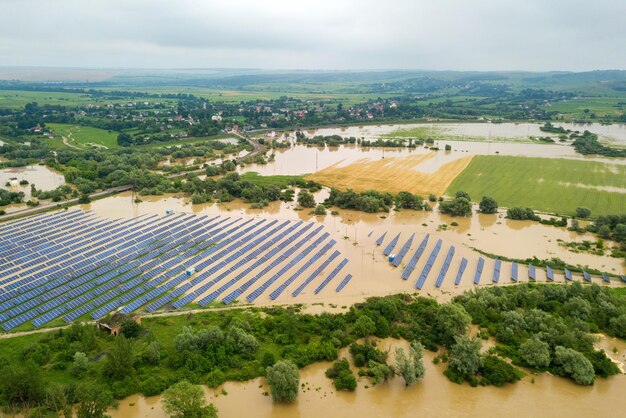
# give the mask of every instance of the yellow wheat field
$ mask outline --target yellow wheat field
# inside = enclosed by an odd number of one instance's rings
[[[406,191],[422,195],[434,194],[438,196],[443,195],[452,181],[467,167],[472,160],[472,156],[466,156],[444,164],[434,173],[426,173],[418,171],[420,164],[434,157],[436,153],[432,153],[390,158],[375,161],[368,159],[363,159],[344,167],[339,167],[340,162],[307,177],[324,185],[344,190],[351,189],[357,191],[375,190],[395,193]]]

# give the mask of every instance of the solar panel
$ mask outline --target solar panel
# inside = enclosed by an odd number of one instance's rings
[[[485,261],[481,256],[478,261],[476,271],[474,277],[474,284],[477,285],[479,284],[483,269]]]
[[[465,270],[468,263],[468,261],[466,258],[462,258],[455,280],[455,285],[459,285],[460,283]]]
[[[442,284],[449,267],[451,263],[453,256],[455,252],[455,248],[456,247],[452,246],[450,247],[443,265],[439,273],[438,277],[436,281],[436,288],[440,288]]]
[[[437,257],[440,250],[443,240],[439,239],[436,244],[431,253],[416,283],[416,288],[421,290],[429,273]]]
[[[387,256],[392,252],[398,241],[400,236],[400,233],[398,233],[398,235],[392,239],[392,241],[388,244],[386,248],[384,249],[383,254]]]

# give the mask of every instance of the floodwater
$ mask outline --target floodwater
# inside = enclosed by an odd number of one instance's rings
[[[351,273],[354,277],[341,293],[336,293],[331,282],[318,296],[313,293],[314,285],[307,289],[296,299],[291,297],[291,286],[274,302],[268,296],[279,283],[275,284],[255,300],[256,304],[267,305],[297,302],[308,303],[324,302],[339,305],[350,305],[369,296],[393,294],[400,292],[415,292],[416,281],[438,239],[442,239],[442,248],[420,293],[444,300],[474,287],[473,279],[480,254],[473,248],[502,256],[522,259],[534,257],[542,259],[557,257],[570,264],[588,265],[599,270],[624,275],[626,268],[622,259],[583,253],[574,253],[559,245],[558,240],[569,241],[595,240],[591,234],[580,234],[530,221],[515,221],[504,219],[504,214],[496,215],[476,214],[470,218],[453,218],[435,211],[429,212],[405,211],[374,214],[339,209],[339,215],[314,216],[310,210],[295,211],[295,203],[274,202],[264,209],[251,209],[248,204],[238,201],[221,204],[191,205],[186,198],[169,195],[158,197],[141,197],[143,203],[135,204],[131,193],[127,192],[82,206],[82,210],[93,210],[98,215],[112,218],[136,216],[148,213],[165,214],[166,210],[238,217],[257,217],[321,222],[337,243],[335,247],[350,261],[341,274]],[[409,251],[398,268],[393,267],[382,253],[383,248],[400,232],[400,239],[393,252],[397,252],[413,232],[415,237]],[[428,244],[409,280],[401,280],[402,271],[426,234],[431,234]],[[437,289],[435,282],[450,246],[455,246],[455,254],[442,286]],[[487,258],[479,285],[491,286],[494,267],[493,260]],[[510,284],[510,263],[502,262],[499,284]],[[469,261],[459,286],[453,283],[463,257]],[[528,282],[526,267],[519,265],[519,282]],[[546,282],[545,271],[537,268],[537,282]],[[374,243],[384,232],[388,232],[383,246],[379,247]],[[316,200],[321,203],[328,193],[325,189],[316,195]],[[555,272],[555,282],[566,282],[561,272]],[[574,280],[582,281],[581,275],[574,273]],[[620,286],[617,279],[613,279],[612,285]],[[601,283],[601,278],[594,277],[593,282]],[[301,265],[293,266],[294,272]],[[451,226],[454,221],[459,226]]]
[[[465,140],[461,141],[462,137],[451,136],[451,140],[437,139],[433,145],[440,150],[435,151],[423,146],[412,148],[398,148],[364,147],[354,144],[343,144],[337,147],[323,147],[294,144],[295,138],[293,134],[287,134],[280,137],[280,141],[288,141],[291,147],[274,149],[274,161],[264,165],[250,164],[239,168],[240,172],[254,171],[264,175],[294,175],[311,174],[330,167],[344,167],[356,162],[375,161],[392,158],[433,154],[432,158],[425,159],[413,168],[422,173],[434,173],[446,164],[468,156],[479,155],[497,155],[575,159],[595,161],[613,164],[626,164],[626,159],[614,159],[579,155],[571,145],[558,143],[550,143],[526,142],[509,137],[507,141],[495,142],[484,140]],[[405,129],[421,125],[381,125],[374,126],[335,128],[324,128],[306,131],[305,134],[310,137],[317,135],[340,135],[344,137],[353,136],[370,140],[374,140],[396,129]],[[531,124],[442,124],[448,129],[464,129],[470,132],[484,130],[491,126],[500,129],[520,129],[538,129],[539,125]],[[618,125],[615,129],[623,129],[626,142],[626,125]],[[445,145],[451,145],[452,151],[445,151]],[[594,128],[609,128],[594,124]],[[472,137],[467,138],[477,138],[479,134]]]
[[[495,140],[505,139],[510,140],[526,140],[531,136],[537,137],[544,136],[556,136],[539,130],[543,123],[423,123],[421,124],[371,125],[336,128],[325,128],[317,130],[315,135],[329,135],[338,134],[344,136],[352,136],[371,140],[398,131],[420,128],[431,129],[433,137],[443,134],[455,139],[472,138],[479,138]],[[599,135],[600,140],[622,144],[626,145],[626,125],[622,124],[603,125],[597,124],[583,124],[552,122],[555,126],[561,126],[566,129],[582,132],[588,130]]]
[[[16,192],[23,192],[25,195],[24,200],[25,202],[31,199],[31,185],[35,185],[37,189],[46,191],[55,189],[65,183],[65,178],[61,173],[44,165],[30,165],[30,166],[6,168],[0,170],[0,188],[4,188]],[[12,204],[2,208],[7,212],[25,208],[25,204]],[[13,178],[17,178],[17,185],[5,186]],[[30,183],[26,185],[19,185],[20,180],[26,180]]]
[[[433,365],[434,353],[425,352],[424,360],[426,368],[425,379],[406,389],[401,378],[395,377],[384,383],[372,387],[367,378],[359,378],[356,392],[337,392],[324,374],[330,363],[317,363],[301,370],[301,387],[297,401],[291,405],[274,404],[269,396],[264,395],[268,390],[264,379],[260,378],[241,383],[230,382],[215,390],[205,388],[207,402],[215,403],[220,418],[250,417],[267,418],[303,418],[334,417],[348,418],[379,417],[413,418],[417,416],[432,417],[554,417],[568,416],[574,418],[583,417],[618,416],[623,406],[623,394],[626,389],[626,376],[620,375],[607,379],[597,379],[593,387],[578,386],[568,380],[546,374],[528,375],[518,382],[501,388],[491,387],[473,387],[451,383],[443,374],[446,365]],[[119,408],[107,411],[114,418],[166,417],[161,405],[159,396],[145,398],[136,394],[120,402]],[[393,346],[407,346],[404,342],[389,339],[381,341],[379,347],[390,352],[390,361],[393,356]],[[347,357],[345,349],[341,355]]]

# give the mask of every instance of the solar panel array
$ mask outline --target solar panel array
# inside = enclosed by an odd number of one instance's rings
[[[401,274],[402,279],[407,280],[411,276],[428,245],[430,234],[426,234],[413,254]],[[424,285],[436,259],[441,247],[441,240],[438,240],[423,268],[421,273],[416,282],[416,288],[421,289]],[[451,245],[435,282],[435,287],[440,289],[449,270],[456,249]],[[394,267],[400,266],[406,255],[410,250],[416,234],[412,234],[391,261]],[[499,284],[502,272],[502,263],[501,259],[495,259],[493,265],[492,283]],[[455,286],[459,286],[468,264],[468,260],[462,256],[454,282]],[[474,284],[478,286],[487,261],[479,256],[474,277]],[[519,265],[515,262],[511,262],[510,278],[512,282],[518,282]],[[398,243],[400,232],[385,247],[383,254],[388,256]],[[536,282],[536,270],[534,265],[528,264],[528,279]],[[554,267],[546,266],[545,272],[547,280],[554,281],[555,277]],[[564,267],[564,276],[567,281],[573,280],[571,271]],[[376,241],[376,246],[381,246],[388,232],[384,232]],[[608,274],[601,273],[602,280],[606,283],[612,283]],[[583,272],[583,279],[591,283],[591,277],[587,272]],[[626,283],[626,276],[620,276],[622,282]],[[371,231],[368,236],[372,235]]]
[[[37,327],[62,318],[66,322],[89,317],[95,320],[115,311],[130,313],[144,307],[151,312],[162,308],[177,309],[199,299],[206,304],[228,291],[222,300],[228,304],[242,297],[251,302],[275,285],[271,298],[276,299],[291,283],[298,287],[297,296],[308,284],[319,281],[315,293],[321,292],[349,262],[346,258],[328,274],[323,270],[340,254],[336,250],[329,260],[320,260],[336,243],[322,227],[311,222],[270,220],[187,214],[175,214],[164,216],[148,215],[127,219],[102,219],[89,212],[65,211],[31,217],[0,225],[0,323],[5,332],[30,321]],[[250,293],[249,289],[270,272],[272,276]],[[337,292],[342,290],[351,279],[349,274],[336,288]],[[308,269],[313,271],[302,284],[296,282]],[[317,248],[321,248],[312,258],[304,259]],[[294,270],[293,274],[285,280],[286,275]]]

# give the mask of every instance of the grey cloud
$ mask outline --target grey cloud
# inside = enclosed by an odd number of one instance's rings
[[[599,0],[592,4],[578,0],[527,0],[523,2],[507,0],[441,0],[435,1],[388,0],[383,2],[370,0],[321,0],[305,2],[282,0],[177,1],[147,0],[55,0],[0,1],[0,65],[85,66],[110,67],[227,67],[357,69],[397,68],[507,70],[626,68],[626,29],[621,21],[626,13],[626,2],[614,0]]]

